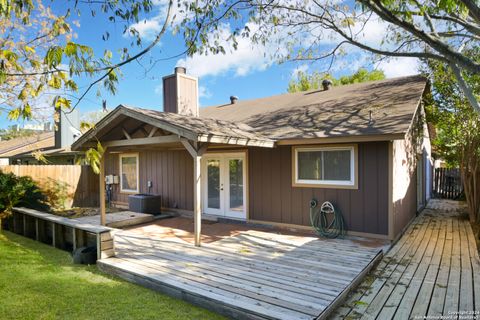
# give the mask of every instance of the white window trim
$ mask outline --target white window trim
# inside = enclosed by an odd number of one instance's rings
[[[293,147],[293,171],[292,169],[293,178],[292,185],[295,187],[309,187],[332,188],[339,188],[358,189],[358,150],[357,145],[345,145],[343,146],[319,146],[297,147]],[[347,181],[329,180],[320,180],[298,179],[298,153],[308,151],[312,152],[319,151],[337,151],[339,150],[350,151],[350,174],[351,180]]]
[[[139,154],[137,153],[123,153],[119,155],[119,161],[120,181],[120,192],[127,193],[139,193],[139,187],[140,183],[139,178]],[[136,176],[137,184],[136,182],[137,188],[135,189],[123,189],[123,181],[122,162],[122,158],[126,158],[124,157],[135,157],[136,159]]]

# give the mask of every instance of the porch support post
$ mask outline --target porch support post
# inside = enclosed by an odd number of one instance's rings
[[[105,163],[106,149],[105,149],[103,154],[100,159],[100,163],[99,182],[99,188],[100,216],[100,223],[102,226],[106,226],[106,216],[105,195]]]
[[[194,163],[194,197],[193,201],[194,209],[194,228],[195,246],[201,246],[201,200],[200,202],[201,196],[201,156],[197,155],[193,157]]]
[[[201,169],[201,161],[203,153],[207,150],[208,144],[198,144],[195,142],[190,141],[186,139],[181,139],[181,141],[184,146],[191,155],[193,159],[194,183],[193,202],[194,224],[194,234],[195,246],[201,246],[201,186],[202,182]]]

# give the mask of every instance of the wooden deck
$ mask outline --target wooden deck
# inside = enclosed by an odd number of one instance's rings
[[[283,235],[255,230],[248,230],[234,236],[228,237],[196,248],[190,244],[163,238],[154,238],[129,231],[120,231],[115,234],[116,257],[100,260],[97,265],[106,272],[117,275],[125,279],[188,301],[236,319],[311,319],[318,317],[325,318],[342,300],[353,286],[359,283],[377,261],[381,259],[382,253],[380,247],[369,247],[365,243],[346,240],[321,240],[317,238]]]
[[[431,319],[440,319],[440,315],[451,316],[447,319],[457,319],[459,311],[464,319],[474,319],[473,312],[480,311],[480,261],[473,233],[469,222],[454,210],[455,204],[451,201],[442,202],[435,199],[414,222],[398,243],[387,253],[373,273],[349,297],[346,303],[332,314],[333,319],[422,319],[427,315]]]
[[[106,226],[113,228],[122,228],[134,225],[151,222],[155,219],[154,215],[150,214],[140,213],[129,211],[121,211],[117,212],[106,214]],[[88,224],[95,225],[100,225],[101,221],[99,215],[95,215],[93,216],[88,216],[77,218],[75,219]]]

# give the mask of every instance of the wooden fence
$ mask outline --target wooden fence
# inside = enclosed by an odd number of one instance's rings
[[[95,207],[99,206],[99,186],[98,177],[89,166],[73,165],[7,165],[0,166],[0,170],[7,173],[10,172],[18,176],[30,176],[33,180],[37,182],[40,187],[51,192],[60,191],[65,192],[67,197],[65,202],[66,207]]]
[[[458,199],[463,192],[463,186],[460,171],[458,168],[436,168],[435,173],[433,190],[434,192],[434,196],[438,198],[451,199]]]

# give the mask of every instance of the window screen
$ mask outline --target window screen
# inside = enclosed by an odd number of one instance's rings
[[[126,156],[128,155],[121,155],[121,187],[122,191],[131,191],[138,192],[138,178],[137,174],[138,172],[137,168],[138,164],[138,156],[136,155]]]
[[[333,184],[354,185],[353,174],[354,158],[353,156],[354,148],[312,148],[310,149],[296,149],[296,168],[297,172],[296,181],[297,183],[326,184]]]

